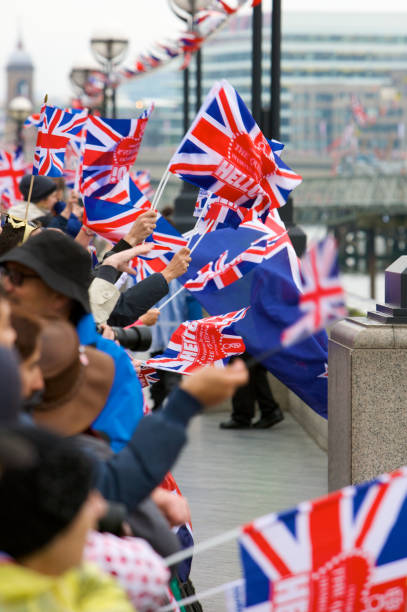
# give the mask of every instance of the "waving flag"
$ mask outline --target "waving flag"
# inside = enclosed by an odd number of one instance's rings
[[[28,116],[24,122],[23,127],[25,128],[33,126],[38,128],[41,125],[42,121],[41,117],[41,113],[35,113],[29,116]]]
[[[90,195],[107,184],[118,183],[129,171],[136,159],[148,119],[153,109],[153,105],[142,113],[138,119],[107,119],[91,116],[88,122],[83,164],[83,173],[82,192],[86,195]]]
[[[288,168],[274,152],[239,95],[227,81],[220,81],[213,87],[192,125],[172,159],[169,168],[174,174],[240,206],[254,207],[259,215],[266,215],[268,209],[282,206],[286,201],[290,193],[301,181],[301,177]]]
[[[248,308],[244,308],[238,311],[218,316],[197,320],[183,322],[173,334],[168,345],[163,354],[145,361],[147,365],[160,369],[178,372],[184,374],[191,374],[195,369],[208,365],[212,365],[220,367],[224,366],[224,360],[234,355],[243,353],[246,349],[242,338],[227,331],[231,324],[245,317]]]
[[[386,474],[371,482],[345,488],[322,498],[302,504],[293,510],[263,517],[243,527],[239,541],[246,586],[245,610],[259,612],[272,610],[276,612],[299,610],[310,612],[357,612],[377,610],[399,612],[406,610],[407,542],[407,469],[403,468],[390,474]]]
[[[130,173],[130,177],[138,188],[145,196],[151,200],[154,194],[154,191],[151,185],[151,176],[149,171],[143,170],[139,170],[132,173]]]
[[[156,371],[153,367],[146,366],[142,364],[140,367],[140,370],[137,375],[141,384],[142,388],[145,388],[159,381],[159,376]]]
[[[144,212],[150,208],[149,203],[144,203],[139,207],[119,204],[105,200],[85,196],[84,201],[84,209],[83,224],[88,227],[102,237],[112,242],[117,242],[129,232],[135,220]]]
[[[108,184],[92,193],[92,198],[106,200],[120,204],[125,204],[131,206],[142,207],[140,206],[151,207],[151,203],[147,197],[139,188],[131,178],[130,174],[126,174],[117,184]]]
[[[259,359],[265,367],[321,416],[327,417],[327,377],[322,377],[327,361],[327,334],[322,331],[293,346],[282,348],[281,333],[303,315],[298,306],[301,285],[298,261],[288,235],[282,232],[282,222],[278,223],[274,220],[272,224],[274,228],[267,227],[271,234],[259,234],[258,230],[250,228],[253,222],[256,228],[258,221],[245,223],[237,229],[227,228],[207,233],[192,253],[192,260],[186,273],[178,281],[184,284],[197,280],[198,274],[210,261],[216,262],[223,254],[227,245],[228,255],[224,262],[226,264],[251,247],[252,243],[259,238],[270,238],[271,254],[232,282],[223,283],[223,287],[217,287],[213,281],[205,283],[201,291],[194,291],[193,295],[212,316],[250,306],[245,318],[233,324],[233,332],[242,337],[248,352]],[[278,217],[278,211],[274,210],[272,219]],[[197,239],[193,238],[191,242],[192,247]]]
[[[19,189],[19,182],[26,172],[25,171],[25,164],[23,159],[21,147],[19,147],[13,154],[3,149],[0,149],[0,189],[11,202],[15,204],[15,201],[24,199]]]
[[[287,345],[292,344],[316,332],[337,320],[346,317],[345,294],[339,280],[339,271],[337,258],[336,241],[332,235],[328,235],[325,239],[311,246],[302,260],[301,273],[303,280],[303,289],[299,297],[299,308],[302,316],[282,333],[282,344]]]
[[[38,129],[38,133],[34,161],[33,174],[46,175],[56,177],[63,176],[63,171],[65,151],[67,145],[70,139],[77,135],[82,129],[87,118],[87,111],[83,112],[69,113],[59,108],[51,106],[43,105],[41,112],[41,124]]]

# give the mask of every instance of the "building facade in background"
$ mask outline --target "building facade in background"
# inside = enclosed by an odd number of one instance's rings
[[[404,15],[370,14],[286,13],[283,18],[282,36],[281,97],[281,139],[287,146],[287,156],[301,172],[301,158],[305,166],[314,158],[313,164],[341,173],[372,172],[379,166],[383,170],[404,169],[405,129],[407,118],[407,35]],[[203,92],[207,93],[215,81],[225,77],[236,88],[250,108],[251,102],[251,14],[232,17],[228,25],[203,46]],[[158,107],[146,133],[146,145],[176,145],[182,137],[182,74],[173,62],[165,68],[129,82],[121,88],[129,99],[155,98]],[[270,105],[270,15],[263,16],[263,63],[262,104],[266,115]],[[194,115],[194,59],[191,63],[191,120]]]

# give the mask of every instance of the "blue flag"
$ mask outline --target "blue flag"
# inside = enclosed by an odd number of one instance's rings
[[[193,294],[211,315],[216,315],[250,306],[245,318],[233,325],[233,332],[243,338],[247,351],[255,357],[259,357],[265,367],[321,416],[327,418],[327,334],[322,331],[295,345],[273,353],[282,347],[281,333],[302,315],[298,305],[297,259],[287,234],[269,240],[268,245],[264,246],[264,236],[254,229],[240,227],[236,229],[223,229],[208,233],[201,241],[192,255],[192,261],[186,274],[178,280],[190,287],[191,282],[202,277],[202,271],[210,262],[211,282],[203,282],[200,290],[194,289]],[[257,243],[261,245],[262,255],[257,255],[257,265],[249,267],[243,253],[253,253]],[[191,246],[199,239],[192,238]],[[225,257],[225,245],[228,251]],[[230,261],[233,265],[228,267]]]

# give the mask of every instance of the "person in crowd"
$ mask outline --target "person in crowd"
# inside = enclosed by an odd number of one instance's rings
[[[72,440],[63,439],[50,432],[29,426],[17,426],[4,433],[20,438],[32,453],[32,459],[22,466],[7,462],[0,465],[0,547],[3,557],[0,567],[0,608],[12,612],[42,612],[46,610],[81,612],[130,612],[133,608],[122,588],[110,577],[102,573],[95,565],[89,566],[82,561],[86,541],[90,530],[95,528],[98,521],[106,511],[106,503],[100,495],[92,489],[92,474],[90,461]]]
[[[89,255],[84,248],[63,233],[45,230],[18,247],[5,254],[0,260],[5,265],[3,283],[12,301],[41,316],[63,317],[76,325],[82,344],[88,345],[92,344],[111,355],[115,362],[115,379],[105,409],[99,416],[98,428],[106,433],[115,449],[121,448],[131,436],[143,412],[142,408],[143,404],[141,388],[131,362],[124,349],[97,333],[93,317],[90,312],[90,307],[88,290],[91,282],[91,265]],[[163,274],[167,273],[169,282],[174,275],[180,275],[185,271],[189,261],[189,253],[184,256],[178,253],[163,272],[154,276],[162,278],[168,292],[168,282]],[[131,323],[151,306],[151,296],[142,291],[137,299],[141,312],[134,308],[135,314]],[[113,312],[123,306],[130,311],[129,303],[133,300],[120,297]],[[145,237],[148,229],[144,228],[138,235]]]
[[[101,430],[105,432],[117,449],[124,445],[131,436],[143,413],[142,409],[143,405],[141,387],[132,365],[124,349],[97,333],[90,309],[88,290],[91,280],[91,267],[89,254],[71,238],[60,232],[45,230],[3,256],[3,262],[7,261],[3,283],[12,302],[18,304],[39,316],[64,318],[73,322],[77,327],[82,344],[87,345],[92,344],[112,357],[114,362],[114,381],[104,410],[99,417]]]
[[[245,429],[251,427],[255,429],[266,429],[275,425],[283,420],[284,416],[278,404],[274,398],[269,384],[267,371],[261,363],[257,363],[250,366],[249,371],[249,379],[248,384],[243,386],[238,389],[232,398],[232,412],[230,420],[220,423],[220,429]],[[257,402],[260,413],[259,419],[252,424],[252,420],[255,415],[255,403]],[[247,352],[240,356],[245,361],[252,360],[252,358]]]
[[[33,184],[31,194],[30,203],[28,207],[28,221],[34,221],[45,227],[52,221],[53,217],[52,210],[57,201],[57,187],[53,180],[45,176],[35,175],[33,180]],[[27,174],[21,180],[19,184],[19,188],[23,196],[25,201],[18,203],[10,208],[9,212],[11,216],[15,217],[21,220],[26,219],[26,210],[32,175]]]

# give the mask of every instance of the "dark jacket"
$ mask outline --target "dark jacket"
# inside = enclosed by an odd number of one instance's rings
[[[190,419],[202,409],[201,403],[186,392],[178,388],[171,393],[165,406],[160,410],[142,418],[127,446],[108,460],[95,460],[95,486],[107,500],[124,503],[130,512],[159,485],[167,473],[174,465],[182,448],[186,441],[186,428]]]
[[[106,323],[112,326],[120,326],[124,327],[133,323],[143,314],[152,307],[168,293],[169,288],[164,276],[160,273],[155,273],[131,287],[121,294]],[[114,284],[121,273],[110,266],[103,265],[96,269],[96,275],[100,278]],[[113,248],[110,252],[105,255],[104,259],[110,255],[131,248],[131,245],[124,240],[120,240]]]

